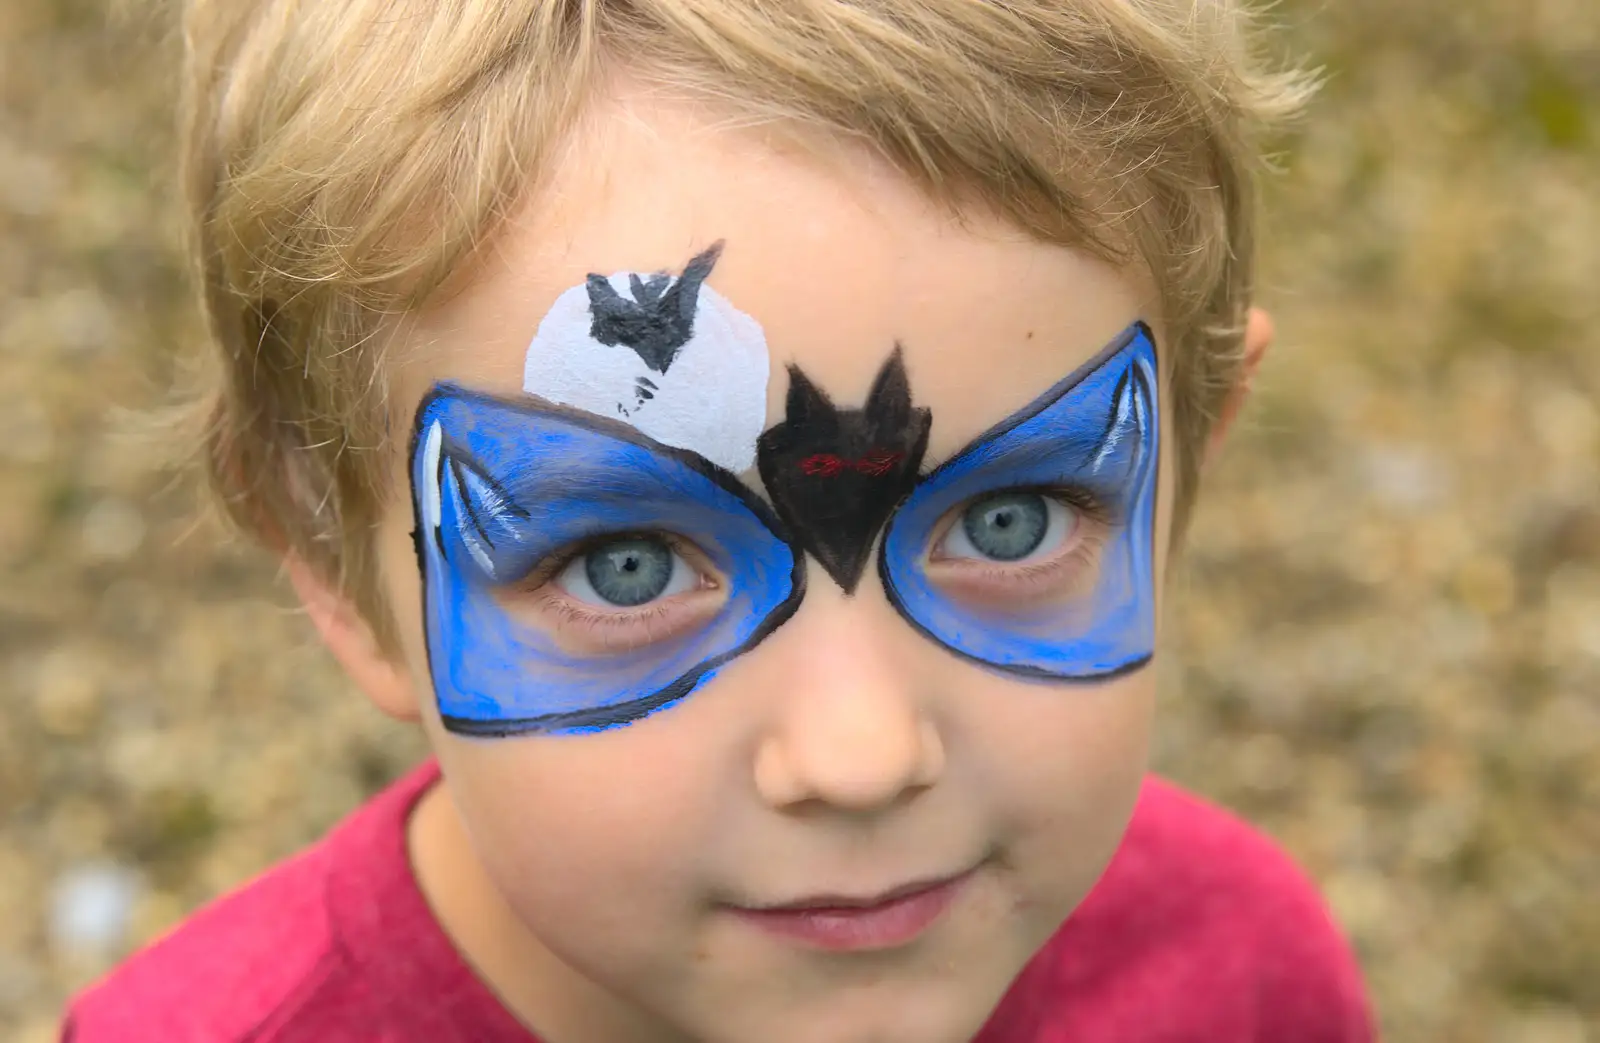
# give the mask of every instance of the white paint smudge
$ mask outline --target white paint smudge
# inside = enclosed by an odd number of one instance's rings
[[[422,507],[425,533],[431,534],[438,528],[442,514],[440,480],[440,457],[442,445],[442,430],[439,422],[435,421],[430,427],[426,436],[422,463],[426,485],[424,489]]]
[[[591,338],[590,297],[586,285],[565,290],[545,316],[527,351],[523,389],[545,400],[621,421],[660,443],[692,451],[736,474],[754,466],[757,439],[765,426],[769,357],[762,327],[705,284],[699,288],[693,334],[664,374],[650,369],[636,352],[624,345],[604,345]],[[607,277],[616,292],[632,299],[628,272]]]

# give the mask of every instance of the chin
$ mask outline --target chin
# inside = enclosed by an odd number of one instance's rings
[[[969,1043],[978,1034],[1025,963],[1025,958],[1009,959],[1010,953],[979,956],[948,955],[940,959],[935,970],[915,977],[897,973],[892,963],[867,961],[802,995],[764,995],[752,989],[736,1001],[709,1003],[681,1023],[684,1036],[700,1043],[911,1043]]]
[[[1000,995],[987,1004],[965,1003],[946,996],[928,996],[927,1001],[913,1004],[890,1002],[873,1007],[863,1003],[819,1002],[813,1010],[775,1014],[753,1011],[736,1022],[724,1017],[714,1025],[686,1034],[702,1043],[749,1043],[754,1039],[766,1043],[969,1043],[982,1028]]]

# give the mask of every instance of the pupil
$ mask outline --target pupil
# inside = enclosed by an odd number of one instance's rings
[[[993,560],[1014,561],[1027,557],[1043,543],[1049,524],[1048,508],[1043,496],[1035,493],[1004,493],[976,502],[963,514],[963,527],[968,540],[979,553]]]
[[[587,579],[597,595],[606,602],[621,607],[633,607],[655,600],[668,586],[673,574],[673,556],[671,550],[660,541],[645,539],[629,539],[615,542],[592,551],[584,557],[584,566]]]

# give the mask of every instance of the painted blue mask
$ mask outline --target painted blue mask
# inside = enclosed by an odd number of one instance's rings
[[[1155,628],[1153,550],[1158,438],[1155,349],[1147,327],[1138,323],[1077,371],[921,479],[891,518],[880,548],[879,572],[890,599],[906,620],[936,642],[967,658],[1015,675],[1048,680],[1096,680],[1139,667],[1152,656]],[[1070,596],[992,608],[954,596],[930,579],[928,556],[940,523],[964,504],[972,505],[954,522],[968,542],[1002,559],[1027,550],[1029,541],[1045,538],[1052,520],[1052,492],[1092,503],[1082,513],[1099,513],[1098,551]]]
[[[419,407],[411,460],[430,667],[444,725],[459,734],[575,733],[620,726],[671,705],[714,677],[721,665],[754,646],[798,609],[806,584],[802,541],[753,490],[697,453],[656,442],[625,423],[528,398],[510,401],[443,383]],[[1152,656],[1154,632],[1153,540],[1157,445],[1155,348],[1147,328],[1138,323],[1075,373],[920,479],[889,516],[879,549],[879,574],[891,601],[911,625],[959,656],[1008,673],[1043,680],[1089,680],[1136,668]],[[606,654],[574,651],[509,607],[505,597],[548,561],[601,538],[666,533],[695,545],[721,576],[726,594],[714,615],[669,639]],[[1090,499],[1099,520],[1096,552],[1071,594],[1038,605],[989,607],[941,588],[929,559],[934,539],[956,526],[1004,560],[1038,534],[1041,503],[1059,493]],[[624,547],[608,580],[623,599],[652,566],[647,554],[627,559]]]
[[[624,724],[666,707],[715,676],[718,667],[754,644],[797,609],[803,590],[803,569],[770,509],[735,478],[694,453],[657,444],[621,423],[560,407],[505,400],[441,384],[420,404],[412,469],[429,657],[441,715],[448,730],[474,735],[592,731]],[[726,579],[727,595],[716,615],[686,635],[613,654],[580,653],[562,647],[554,636],[508,609],[500,599],[547,559],[595,537],[669,532],[695,544]],[[639,584],[640,561],[622,561],[607,581],[627,595],[627,583]]]

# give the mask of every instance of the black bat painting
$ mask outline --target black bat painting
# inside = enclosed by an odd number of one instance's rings
[[[798,544],[815,558],[848,594],[857,586],[876,537],[889,515],[915,484],[932,425],[930,410],[914,407],[899,345],[877,374],[863,409],[840,409],[795,366],[790,366],[785,420],[764,432],[758,441],[757,469],[779,515],[794,534]]]
[[[700,288],[712,271],[724,245],[719,241],[691,260],[676,280],[663,271],[644,278],[635,273],[628,277],[633,300],[620,295],[603,274],[588,274],[586,284],[590,302],[592,339],[603,345],[629,347],[654,372],[664,374],[693,335],[694,321]]]

